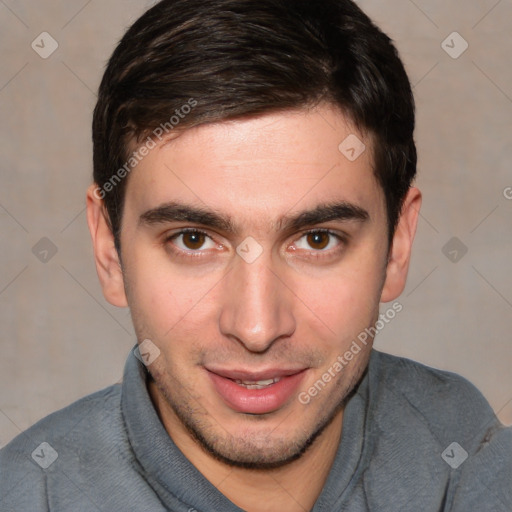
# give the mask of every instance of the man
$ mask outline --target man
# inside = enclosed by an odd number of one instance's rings
[[[37,423],[0,452],[1,511],[38,510],[251,511],[512,511],[511,486],[512,432],[501,425],[480,393],[463,378],[371,349],[379,325],[400,312],[399,296],[405,284],[421,197],[415,186],[414,106],[409,82],[392,42],[349,0],[163,0],[148,11],[127,32],[111,58],[101,84],[93,121],[94,183],[87,192],[87,212],[98,274],[107,301],[130,308],[139,344],[127,359],[123,383],[89,396]]]

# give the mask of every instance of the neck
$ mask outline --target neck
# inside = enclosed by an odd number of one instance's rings
[[[185,429],[177,429],[174,419],[169,417],[164,399],[153,381],[149,381],[148,388],[151,398],[166,430],[177,446],[188,459],[222,494],[239,507],[248,512],[272,512],[276,510],[285,510],[289,512],[306,512],[312,509],[325,484],[336,455],[341,436],[343,411],[340,411],[309,448],[300,458],[281,467],[267,470],[242,469],[225,464],[204,451]]]

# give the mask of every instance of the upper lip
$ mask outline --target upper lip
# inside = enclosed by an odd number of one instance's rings
[[[307,369],[306,367],[294,368],[269,368],[256,371],[252,370],[250,371],[233,369],[229,369],[210,367],[206,367],[206,370],[228,379],[244,381],[255,382],[284,377],[297,374]]]

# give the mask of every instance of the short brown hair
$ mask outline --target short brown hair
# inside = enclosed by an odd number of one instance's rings
[[[93,118],[94,180],[101,191],[118,250],[125,190],[129,158],[128,141],[139,142],[160,126],[175,127],[171,117],[179,118],[177,126],[180,130],[207,123],[314,105],[326,100],[340,107],[359,129],[374,135],[374,173],[385,194],[390,240],[394,232],[404,198],[416,172],[416,150],[413,138],[414,124],[414,102],[408,76],[392,42],[351,0],[163,0],[150,9],[131,26],[118,45],[109,61],[101,83]],[[184,116],[183,106],[194,105]]]

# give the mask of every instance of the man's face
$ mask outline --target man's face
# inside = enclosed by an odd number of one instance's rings
[[[340,405],[361,376],[368,362],[370,342],[307,403],[303,395],[327,372],[364,329],[375,324],[386,272],[388,237],[384,196],[373,175],[371,141],[356,132],[339,112],[325,105],[314,110],[272,114],[256,118],[202,126],[186,131],[166,145],[159,144],[132,172],[127,187],[121,235],[122,257],[126,294],[139,342],[148,339],[157,346],[161,354],[149,367],[166,410],[161,411],[177,437],[184,432],[198,438],[207,450],[225,460],[242,465],[276,465],[297,457],[326,424],[343,414]],[[337,148],[352,133],[365,142],[367,149],[353,162]]]

